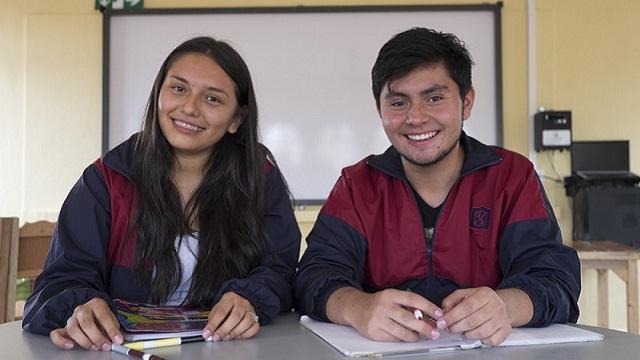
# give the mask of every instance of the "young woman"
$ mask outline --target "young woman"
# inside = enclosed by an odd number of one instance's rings
[[[212,308],[202,337],[215,341],[251,337],[277,314],[291,308],[292,296],[290,281],[295,270],[299,250],[300,234],[294,218],[286,185],[268,150],[258,142],[257,107],[249,71],[239,54],[226,43],[206,37],[187,40],[171,52],[160,68],[148,101],[143,129],[87,168],[63,204],[45,267],[26,306],[22,328],[33,333],[48,334],[56,346],[69,349],[76,345],[93,350],[109,350],[112,342],[121,343],[122,337],[112,304],[113,298],[157,304]]]

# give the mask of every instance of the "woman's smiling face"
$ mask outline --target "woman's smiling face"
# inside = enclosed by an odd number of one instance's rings
[[[196,53],[189,53],[177,59],[169,68],[160,90],[158,102],[158,119],[161,131],[174,150],[176,155],[208,155],[215,144],[227,133],[236,133],[242,121],[236,96],[236,85],[223,69],[213,60],[207,56]]]

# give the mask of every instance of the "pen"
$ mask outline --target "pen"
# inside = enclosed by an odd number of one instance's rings
[[[164,360],[164,359],[156,355],[145,353],[141,351],[135,349],[131,349],[124,346],[113,343],[111,346],[111,350],[118,353],[139,359],[146,360]]]
[[[140,350],[160,347],[169,346],[173,346],[187,343],[205,341],[203,337],[199,335],[194,336],[182,337],[177,337],[161,339],[141,341],[133,342],[124,344],[124,346],[131,349]]]

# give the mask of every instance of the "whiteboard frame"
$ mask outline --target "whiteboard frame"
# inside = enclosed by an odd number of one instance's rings
[[[110,88],[111,20],[115,17],[135,15],[135,16],[172,15],[243,14],[287,14],[373,12],[397,12],[426,11],[431,12],[474,11],[489,12],[493,13],[494,38],[495,82],[495,131],[496,145],[503,146],[503,103],[502,80],[502,58],[501,15],[502,1],[493,4],[447,5],[382,5],[352,6],[309,6],[275,7],[183,8],[141,9],[128,9],[124,10],[102,9],[103,15],[103,47],[102,98],[102,151],[104,155],[109,149],[109,125]],[[308,199],[303,198],[295,200],[296,205],[315,205],[324,203],[324,199]],[[339,174],[335,174],[336,179]]]

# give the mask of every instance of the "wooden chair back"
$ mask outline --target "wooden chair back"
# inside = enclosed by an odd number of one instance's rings
[[[4,323],[15,319],[15,300],[18,254],[19,230],[19,225],[18,218],[14,217],[0,218],[0,323]]]
[[[36,278],[42,271],[56,223],[45,221],[24,224],[21,228],[17,218],[12,218],[0,218],[0,323],[11,321],[22,318],[24,302],[16,302],[16,278],[30,278],[32,288]]]
[[[19,236],[19,242],[17,278],[30,278],[33,282],[42,271],[48,252],[49,247],[56,224],[55,222],[41,221],[33,223],[27,223],[20,227]]]

